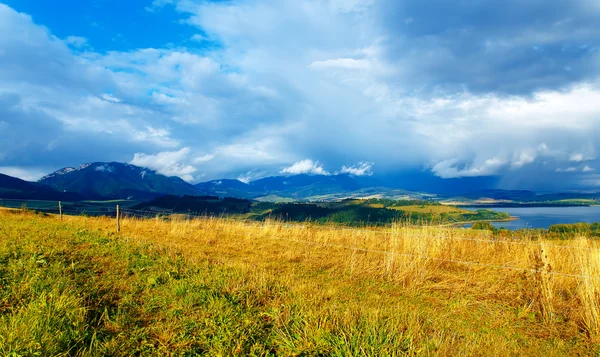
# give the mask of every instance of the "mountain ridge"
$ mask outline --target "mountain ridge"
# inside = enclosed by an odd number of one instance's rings
[[[378,178],[357,176],[346,174],[323,175],[307,174],[280,176],[270,176],[247,182],[234,179],[223,179],[201,182],[193,185],[175,176],[165,176],[151,169],[120,162],[92,162],[73,167],[62,168],[46,175],[36,182],[10,180],[5,176],[3,185],[0,181],[0,192],[6,196],[26,198],[53,197],[52,199],[74,195],[75,199],[129,199],[143,201],[165,195],[192,196],[209,195],[221,197],[231,197],[267,201],[330,201],[353,198],[428,199],[471,202],[475,202],[487,199],[489,203],[505,201],[520,202],[532,202],[564,200],[579,198],[596,200],[600,199],[600,193],[537,193],[533,191],[492,189],[468,191],[461,194],[437,194],[414,191],[386,186],[391,182],[382,181]],[[394,187],[400,185],[395,182]]]
[[[83,199],[83,196],[69,192],[60,192],[50,187],[40,183],[31,182],[0,173],[0,198],[9,199],[30,199],[53,200],[75,201]]]
[[[58,170],[43,177],[39,182],[58,190],[65,190],[79,193],[91,199],[129,199],[142,200],[155,198],[159,196],[168,194],[183,195],[198,195],[198,190],[180,178],[162,175],[153,170],[129,164],[116,162],[95,162],[81,165],[77,168],[69,167]]]

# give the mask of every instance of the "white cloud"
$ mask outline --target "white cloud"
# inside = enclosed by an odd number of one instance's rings
[[[66,43],[74,47],[79,48],[87,46],[88,42],[88,39],[84,37],[78,36],[68,36],[65,40]]]
[[[150,12],[154,12],[167,5],[173,4],[173,0],[153,0],[150,6],[145,7],[145,10]]]
[[[302,174],[325,175],[330,175],[326,170],[324,170],[322,165],[309,159],[305,159],[297,162],[292,165],[281,170],[280,173],[283,174],[295,175]]]
[[[460,160],[454,159],[445,160],[434,165],[432,171],[438,176],[442,178],[451,178],[470,177],[496,175],[500,169],[506,165],[506,161],[496,158],[488,159],[478,165],[477,164],[462,168],[456,167]]]
[[[106,94],[106,93],[101,95],[101,98],[107,101],[115,103],[120,103],[121,101],[121,100],[117,98],[110,94]]]
[[[582,170],[582,172],[590,172],[595,171],[595,169],[587,165],[585,165]]]
[[[348,58],[341,58],[337,59],[333,59],[322,61],[315,61],[310,64],[308,68],[319,70],[334,69],[336,68],[354,70],[362,70],[369,69],[369,62],[365,60],[356,59]]]
[[[206,37],[200,34],[193,34],[195,35],[191,36],[190,40],[198,42],[206,41],[207,39]]]
[[[96,171],[103,172],[112,172],[114,171],[114,167],[105,164],[103,165],[96,166],[94,170]]]
[[[348,174],[356,176],[371,176],[373,173],[371,169],[372,169],[373,163],[371,162],[361,162],[356,165],[352,166],[344,166],[340,169],[339,173],[344,174]]]
[[[0,173],[10,176],[19,178],[23,180],[34,182],[44,176],[49,172],[45,171],[42,171],[36,168],[13,167],[11,166],[0,166]]]
[[[207,154],[205,155],[199,156],[194,159],[193,162],[196,163],[204,163],[212,160],[215,156],[211,154]]]
[[[237,177],[237,180],[242,181],[240,182],[248,183],[255,180],[268,176],[265,172],[249,171],[248,172],[241,174]]]
[[[575,153],[570,156],[569,161],[578,162],[584,161],[584,155],[580,153]]]
[[[190,182],[194,181],[194,174],[198,171],[195,167],[184,163],[187,159],[190,152],[190,148],[186,147],[176,151],[160,152],[156,154],[135,153],[133,158],[129,163],[137,166],[149,168],[155,170],[159,173],[168,176],[178,176],[187,181]]]
[[[532,149],[526,149],[519,152],[515,152],[513,156],[514,156],[514,158],[511,164],[511,167],[515,168],[519,168],[523,166],[534,162],[537,156],[537,151]],[[542,146],[543,149],[546,146]]]
[[[575,167],[568,167],[564,168],[558,168],[554,171],[559,172],[568,173],[577,171],[577,168]]]
[[[134,141],[149,142],[161,147],[175,147],[179,146],[179,141],[175,139],[171,138],[171,134],[168,130],[159,128],[155,128],[148,126],[144,130],[136,131],[132,134],[132,138]]]

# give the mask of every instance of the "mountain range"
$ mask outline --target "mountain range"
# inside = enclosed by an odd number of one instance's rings
[[[71,167],[62,169],[41,178],[38,182],[60,191],[79,193],[89,199],[122,199],[145,200],[155,198],[166,194],[185,195],[198,195],[198,189],[178,177],[168,177],[157,173],[156,171],[128,164],[113,162],[107,163],[97,162],[83,165],[76,168]]]
[[[80,200],[84,198],[82,195],[75,193],[60,192],[44,184],[28,182],[17,178],[2,174],[0,174],[0,199],[35,199],[44,200],[67,201],[73,201]]]
[[[96,200],[127,199],[137,201],[147,201],[164,195],[191,196],[205,195],[254,199],[264,201],[329,201],[347,198],[358,198],[371,197],[401,199],[438,199],[457,197],[468,201],[483,198],[524,202],[559,200],[566,200],[574,198],[599,199],[600,194],[559,193],[540,195],[532,191],[512,190],[493,190],[467,191],[462,195],[443,196],[387,187],[375,178],[345,174],[331,175],[314,175],[302,174],[290,176],[272,176],[245,183],[234,179],[214,180],[193,185],[177,177],[168,177],[149,169],[119,162],[96,162],[61,169],[41,178],[38,182],[29,182],[0,174],[0,198],[40,199],[53,200],[76,200],[91,199]]]

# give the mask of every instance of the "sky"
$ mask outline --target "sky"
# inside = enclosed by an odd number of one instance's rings
[[[383,178],[400,186],[412,182],[481,182],[498,188],[546,190],[600,190],[600,2],[596,0],[489,0],[485,1],[407,0],[244,0],[218,1],[196,0],[55,0],[0,0],[0,103],[0,172],[32,181],[56,169],[99,161],[120,161],[151,168],[163,174],[178,176],[192,183],[222,178],[236,178],[247,181],[271,175],[342,173]]]

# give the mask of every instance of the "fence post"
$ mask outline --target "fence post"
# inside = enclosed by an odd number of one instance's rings
[[[116,205],[116,216],[117,228],[117,232],[120,232],[120,214],[119,205]]]
[[[59,214],[59,215],[61,222],[63,218],[62,213],[62,206],[61,201],[58,202]]]

